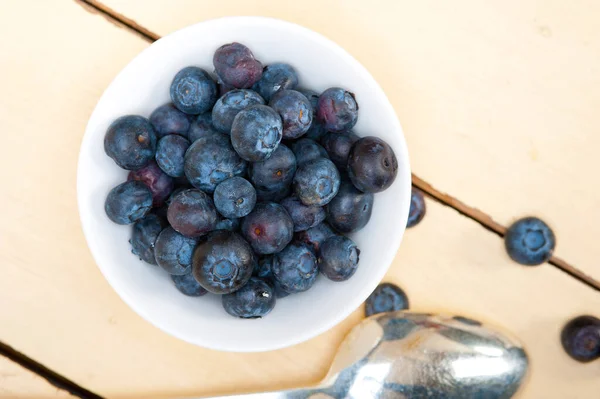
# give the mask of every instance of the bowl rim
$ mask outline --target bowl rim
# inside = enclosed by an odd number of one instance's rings
[[[340,323],[359,307],[381,281],[391,266],[400,246],[406,227],[409,209],[411,192],[411,172],[408,151],[405,136],[397,115],[385,92],[366,68],[346,50],[330,39],[319,33],[298,24],[276,18],[259,16],[227,16],[203,21],[184,27],[166,35],[155,41],[132,58],[127,64],[112,80],[99,98],[90,116],[81,142],[77,165],[77,203],[82,228],[87,245],[97,266],[111,287],[124,302],[136,313],[149,323],[162,331],[183,341],[202,347],[221,351],[246,353],[270,351],[290,347],[309,340],[322,334]],[[407,205],[400,216],[401,226],[395,230],[382,261],[388,266],[380,268],[378,273],[356,293],[353,300],[349,301],[336,312],[336,316],[325,319],[316,327],[307,328],[292,335],[290,339],[282,339],[277,344],[245,346],[241,342],[233,345],[213,340],[208,341],[200,339],[193,340],[172,327],[167,323],[160,323],[144,310],[137,306],[137,300],[133,299],[127,290],[118,289],[117,279],[101,263],[94,244],[93,221],[86,211],[84,203],[85,199],[81,187],[84,174],[81,167],[86,148],[92,145],[92,133],[97,124],[98,106],[119,82],[127,71],[135,67],[142,55],[159,47],[167,46],[178,37],[200,25],[219,24],[234,24],[239,22],[254,23],[266,29],[276,26],[293,31],[327,47],[347,62],[351,63],[366,80],[365,84],[377,91],[386,100],[380,105],[386,108],[386,112],[393,116],[393,121],[400,135],[398,143],[400,148],[395,149],[397,160],[401,164],[394,184],[404,184],[400,191],[404,198],[400,203]]]

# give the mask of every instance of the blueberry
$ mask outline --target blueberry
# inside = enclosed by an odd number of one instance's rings
[[[407,229],[416,225],[422,220],[425,215],[426,211],[426,205],[423,194],[421,191],[415,188],[412,188],[411,195],[411,200],[409,214],[407,224]]]
[[[293,153],[287,146],[280,144],[270,157],[265,160],[253,163],[250,167],[249,172],[249,178],[257,189],[265,191],[275,191],[286,186],[290,186],[296,171],[296,159]]]
[[[107,155],[111,158],[123,169],[132,170],[140,169],[150,163],[154,158],[156,147],[156,134],[151,124],[146,118],[135,115],[128,115],[116,119],[109,127],[104,139],[104,149]]]
[[[191,66],[183,69],[178,72],[171,83],[170,92],[171,99],[174,105],[181,111],[188,114],[200,114],[210,110],[217,100],[217,87],[215,82],[209,74],[201,68]]]
[[[347,167],[349,154],[352,146],[359,138],[358,136],[351,131],[337,133],[333,132],[326,133],[321,139],[321,143],[329,155],[329,157],[340,170],[346,170]]]
[[[281,117],[283,125],[283,138],[288,139],[295,139],[305,134],[311,126],[313,115],[312,107],[309,100],[300,92],[293,90],[281,90],[273,95],[269,102],[269,106],[275,110]]]
[[[272,271],[273,255],[267,255],[269,256],[264,256],[260,258],[256,266],[253,271],[253,276],[259,277],[265,279],[271,279],[273,276]]]
[[[394,181],[397,175],[398,165],[396,157],[391,147],[384,141],[376,137],[368,136],[357,140],[351,148],[348,160],[348,174],[354,185],[361,191],[374,193],[383,191],[389,187]]]
[[[220,183],[216,188],[214,194],[214,202],[217,209],[225,218],[239,218],[248,215],[252,210],[256,203],[256,192],[252,184],[242,177],[234,177]]]
[[[187,115],[179,110],[171,103],[167,103],[154,110],[150,116],[149,120],[153,127],[159,139],[160,137],[171,134],[176,134],[186,136],[190,127],[190,122]]]
[[[212,119],[211,112],[206,112],[195,117],[194,119],[190,124],[190,128],[188,132],[188,138],[191,144],[200,138],[207,136],[210,136],[214,134],[218,134],[218,131],[213,127],[212,123]]]
[[[577,317],[568,322],[562,329],[561,338],[562,345],[567,354],[574,359],[581,362],[589,362],[594,360],[600,358],[600,320],[595,317],[586,315]]]
[[[212,123],[215,129],[219,132],[229,134],[235,117],[242,110],[252,105],[264,105],[265,103],[262,97],[252,90],[240,89],[235,89],[227,93],[217,101],[212,111]]]
[[[334,236],[335,234],[331,228],[326,222],[322,222],[316,226],[311,228],[307,230],[296,233],[294,237],[296,241],[301,242],[305,244],[316,254],[318,254],[321,245],[324,241],[330,237]]]
[[[258,319],[268,314],[275,306],[275,294],[271,285],[265,281],[255,277],[251,277],[247,284],[235,292],[228,294],[222,296],[223,307],[230,315],[244,319]]]
[[[367,299],[365,303],[365,313],[367,317],[375,314],[395,311],[404,310],[409,308],[409,302],[407,297],[403,290],[397,286],[391,283],[381,283]]]
[[[314,140],[306,138],[301,138],[293,143],[291,147],[293,152],[296,157],[296,160],[299,165],[303,163],[315,160],[319,158],[330,158],[326,150]]]
[[[295,293],[305,291],[312,287],[318,275],[318,267],[316,258],[312,251],[303,243],[294,242],[290,244],[280,252],[274,255],[272,269],[275,281],[288,293]]]
[[[240,219],[234,218],[223,218],[219,220],[215,226],[215,230],[226,230],[236,232],[239,230],[240,224]]]
[[[156,162],[151,162],[143,168],[130,172],[127,180],[130,181],[135,180],[143,183],[150,188],[153,198],[153,206],[158,207],[164,203],[174,189],[174,182],[172,178],[162,171]]]
[[[137,181],[128,181],[117,186],[112,189],[107,196],[105,203],[105,211],[108,217],[114,222],[118,224],[130,224],[144,217],[152,209],[152,193],[146,185]]]
[[[327,132],[325,128],[322,123],[318,120],[317,115],[317,111],[319,95],[315,92],[311,90],[303,89],[299,89],[297,90],[307,97],[311,105],[313,112],[313,119],[310,127],[306,133],[305,137],[315,140],[320,140],[323,135]]]
[[[218,78],[217,83],[218,87],[218,91],[219,97],[221,97],[230,91],[236,89],[236,88],[223,82],[222,82],[220,78]]]
[[[317,109],[317,116],[319,120],[324,126],[327,131],[340,132],[352,129],[356,124],[358,117],[358,106],[354,94],[340,88],[334,87],[328,89],[322,93],[319,97]]]
[[[132,247],[132,253],[138,256],[141,260],[154,265],[157,265],[154,252],[155,241],[165,225],[162,219],[155,214],[148,214],[148,215],[134,223],[131,239],[129,241]]]
[[[363,228],[369,222],[373,208],[374,196],[372,193],[364,193],[355,188],[350,181],[343,179],[337,194],[326,207],[327,221],[334,229],[342,233],[348,233],[355,232]]]
[[[352,240],[344,236],[332,236],[323,242],[320,248],[318,260],[319,269],[326,277],[333,281],[344,281],[349,279],[355,272],[358,266],[360,251]]]
[[[175,285],[178,290],[186,296],[197,297],[205,295],[208,291],[203,288],[197,281],[194,277],[192,272],[182,275],[172,275],[170,276]]]
[[[285,199],[280,203],[287,211],[290,215],[294,224],[294,232],[306,230],[315,226],[322,222],[326,216],[324,208],[317,206],[305,206],[298,198],[293,196]]]
[[[241,227],[241,232],[257,254],[271,254],[281,251],[292,239],[294,226],[291,218],[285,209],[281,205],[270,202],[265,202],[257,204],[251,213],[243,219]]]
[[[253,276],[261,278],[271,284],[274,290],[275,296],[278,299],[285,297],[290,294],[284,290],[279,283],[275,281],[272,273],[273,255],[269,255],[261,258],[258,263],[253,272]]]
[[[265,190],[258,188],[256,190],[257,196],[257,200],[263,202],[279,202],[290,195],[292,191],[291,185],[279,185],[273,189]]]
[[[159,235],[155,243],[155,247],[154,251],[156,260],[160,267],[170,274],[181,275],[187,274],[191,272],[192,259],[193,251],[197,244],[197,240],[193,238],[187,237],[177,232],[171,227],[166,227]]]
[[[295,89],[298,84],[298,76],[296,70],[291,65],[283,63],[274,63],[264,67],[261,79],[252,87],[267,101],[271,100],[272,95],[281,90]]]
[[[269,107],[264,105],[255,105],[247,108],[237,114],[234,120],[231,130],[231,140],[233,147],[240,157],[251,162],[257,162],[268,158],[275,151],[281,140],[282,136],[282,124],[281,119],[277,113]]]
[[[509,227],[504,238],[505,242],[505,247],[510,257],[518,263],[531,266],[541,264],[549,260],[554,250],[556,242],[554,234],[548,225],[538,218],[532,217],[526,217],[518,220]]]
[[[208,237],[207,241],[198,245],[193,254],[193,274],[197,281],[210,292],[217,294],[227,294],[236,291],[245,285],[248,281],[256,264],[256,259],[249,244],[237,233],[224,230],[219,230],[211,233]]]
[[[185,154],[184,171],[186,176],[192,185],[208,193],[213,193],[217,185],[221,182],[231,177],[245,175],[247,166],[246,162],[239,157],[231,145],[228,136],[221,134],[216,135],[204,137],[197,140],[192,143]]]
[[[303,204],[311,206],[323,206],[330,202],[338,192],[340,184],[340,175],[334,164],[329,159],[321,158],[313,161],[305,163],[299,166],[293,180],[295,193]]]
[[[237,88],[249,88],[261,78],[263,68],[261,63],[255,59],[250,49],[242,44],[234,42],[229,44],[224,45],[217,49],[213,58],[213,63],[215,70],[221,81],[227,85]]]
[[[194,189],[189,189],[179,193],[172,199],[168,209],[167,217],[170,224],[177,232],[189,237],[198,237],[209,232],[215,228],[217,221],[217,213],[210,197],[200,190]]]
[[[180,177],[184,175],[184,159],[185,153],[191,143],[185,138],[178,135],[172,134],[166,136],[159,140],[156,153],[156,161],[159,167],[168,175],[172,177]]]

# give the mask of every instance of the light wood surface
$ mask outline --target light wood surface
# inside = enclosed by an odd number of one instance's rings
[[[395,107],[406,134],[414,172],[439,189],[486,212],[499,222],[507,225],[521,216],[536,215],[547,221],[557,233],[558,243],[556,254],[596,278],[600,278],[600,246],[596,245],[596,237],[600,236],[600,191],[594,183],[600,166],[597,150],[600,146],[598,111],[600,107],[600,37],[597,33],[600,2],[592,0],[566,2],[561,0],[485,1],[468,0],[444,1],[377,0],[366,3],[362,0],[308,0],[293,8],[287,1],[245,1],[201,2],[190,0],[129,0],[105,0],[104,3],[161,36],[202,20],[231,15],[266,15],[295,22],[321,33],[337,42],[364,64],[379,82]]]
[[[0,398],[6,399],[27,398],[37,398],[41,399],[52,398],[68,398],[70,395],[64,391],[59,390],[37,375],[24,368],[4,357],[0,355]]]
[[[172,338],[141,319],[121,301],[102,276],[89,254],[80,228],[75,199],[75,178],[78,147],[88,118],[97,99],[116,73],[149,43],[68,1],[0,3],[0,34],[9,40],[0,41],[0,80],[4,94],[0,100],[0,128],[5,141],[0,162],[0,176],[4,189],[0,202],[1,215],[0,232],[0,340],[89,389],[107,397],[170,398],[311,384],[323,376],[344,334],[362,318],[362,308],[329,332],[307,342],[284,350],[258,354],[222,353],[195,347]],[[532,375],[524,393],[524,398],[591,398],[600,390],[599,363],[581,365],[569,359],[560,348],[558,336],[562,324],[572,316],[600,310],[600,295],[552,267],[524,268],[510,262],[498,237],[448,207],[428,201],[428,214],[420,225],[410,230],[386,279],[402,285],[416,310],[456,312],[486,320],[512,331],[524,341],[532,360]],[[401,51],[377,66],[364,60],[383,50],[382,42],[371,44],[371,37],[384,34],[391,17],[382,15],[379,23],[365,26],[366,20],[354,27],[365,34],[344,36],[329,27],[326,33],[359,57],[383,84],[402,118],[411,146],[416,172],[455,167],[441,156],[456,150],[464,162],[483,155],[466,147],[439,147],[456,126],[438,121],[465,112],[458,103],[458,96],[480,88],[453,86],[456,98],[450,101],[451,86],[444,88],[445,105],[427,89],[432,85],[416,67],[400,62]],[[340,5],[321,2],[318,14],[298,16],[280,6],[259,4],[254,12],[292,19],[317,30],[331,23],[324,15]],[[190,3],[186,15],[180,2],[163,2],[163,19],[177,19],[183,25],[217,15],[211,7],[202,12]],[[468,175],[456,170],[457,175],[430,182],[454,194],[451,183],[459,190],[484,189]],[[421,18],[442,23],[444,10],[429,16],[418,6],[422,13],[393,23],[401,36]],[[526,164],[508,163],[503,173],[543,175],[546,170],[531,169]],[[498,166],[488,150],[487,161],[467,173],[493,175]],[[341,24],[359,21],[360,11],[349,5],[336,20]],[[403,44],[424,57],[433,55],[415,41]],[[487,148],[512,153],[489,136]],[[473,99],[469,118],[483,118]],[[240,15],[229,2],[219,12]],[[595,261],[593,247],[584,256],[590,265]],[[418,31],[433,42],[432,33],[422,28]],[[530,195],[521,194],[521,201],[538,201]],[[441,126],[436,133],[432,130],[432,119]],[[431,142],[419,144],[428,131]],[[144,2],[150,11],[156,9],[152,2]],[[13,366],[0,364],[0,373]],[[473,13],[482,6],[472,1]],[[468,29],[459,36],[469,40]],[[37,396],[34,388],[25,396]],[[485,181],[490,187],[496,176]],[[438,79],[430,68],[431,79]],[[471,127],[471,119],[462,120]]]

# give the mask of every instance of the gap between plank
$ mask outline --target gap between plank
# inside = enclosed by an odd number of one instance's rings
[[[486,229],[496,234],[500,237],[504,237],[507,227],[497,222],[489,215],[476,208],[467,205],[455,198],[445,193],[439,191],[419,177],[413,174],[412,179],[413,185],[418,188],[429,196],[444,205],[452,208],[460,213],[476,222]],[[100,2],[95,0],[75,0],[78,4],[82,5],[85,9],[102,16],[112,23],[125,28],[138,35],[151,43],[161,38],[159,35],[147,29],[131,19],[126,17]],[[570,276],[600,292],[600,282],[562,259],[552,255],[548,263],[556,267]]]
[[[43,378],[50,384],[59,389],[65,391],[74,396],[84,399],[102,399],[102,397],[78,385],[72,381],[53,371],[6,344],[0,342],[0,355],[5,357]]]

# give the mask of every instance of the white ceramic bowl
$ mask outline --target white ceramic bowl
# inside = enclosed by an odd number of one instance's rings
[[[221,350],[247,352],[273,350],[302,342],[328,330],[346,317],[362,303],[382,279],[395,256],[405,228],[410,202],[411,178],[406,145],[401,127],[392,107],[381,88],[363,66],[339,46],[320,35],[305,28],[278,20],[259,17],[230,17],[199,23],[176,32],[157,41],[131,61],[106,89],[89,120],[80,151],[77,184],[79,209],[84,233],[93,256],[107,280],[127,304],[150,323],[183,340],[205,347]],[[266,318],[251,320],[234,319],[224,311],[219,296],[208,295],[198,298],[186,297],[178,292],[165,272],[159,268],[144,263],[130,252],[131,226],[122,226],[112,223],[104,213],[104,201],[109,190],[126,179],[127,171],[120,169],[103,151],[103,139],[107,128],[114,119],[125,114],[138,114],[148,117],[156,107],[169,101],[169,86],[174,75],[183,67],[194,65],[213,71],[212,55],[220,45],[235,41],[245,43],[263,64],[281,61],[289,63],[297,69],[301,86],[319,92],[331,86],[343,87],[355,93],[360,108],[358,122],[354,130],[359,136],[374,135],[386,140],[394,150],[399,162],[398,175],[393,185],[385,192],[376,194],[372,218],[365,228],[352,236],[361,251],[359,267],[355,275],[347,282],[334,283],[321,276],[309,291],[282,299]]]

